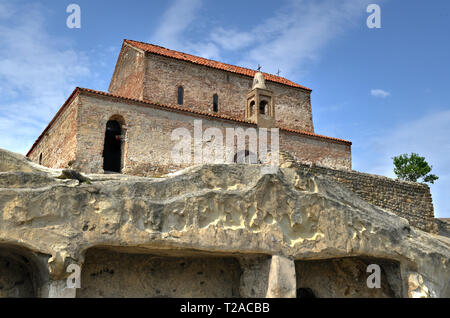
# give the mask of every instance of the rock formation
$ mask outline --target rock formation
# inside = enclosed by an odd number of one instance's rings
[[[87,175],[89,182],[80,182],[78,178],[60,179],[62,171],[42,167],[19,155],[0,149],[0,296],[79,297],[152,297],[293,297],[297,294],[312,291],[316,297],[450,297],[450,238],[427,233],[411,226],[407,220],[364,201],[344,187],[327,179],[312,175],[292,165],[271,174],[262,173],[260,165],[208,165],[192,167],[171,175],[157,179],[119,175]],[[66,289],[67,268],[71,263],[81,267],[81,289]],[[368,289],[366,282],[368,264],[377,264],[382,268],[380,289]],[[135,286],[141,293],[129,295],[124,282]],[[177,279],[185,280],[183,286],[178,286]]]

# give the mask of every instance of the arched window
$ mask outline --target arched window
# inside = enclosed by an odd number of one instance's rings
[[[181,86],[179,86],[178,89],[178,103],[179,105],[183,105],[184,95],[184,88]]]
[[[214,94],[213,99],[213,110],[214,112],[218,112],[218,95],[216,94]]]
[[[261,101],[260,104],[259,108],[260,114],[264,114],[263,115],[267,113],[267,108],[268,104],[267,101]]]
[[[251,116],[253,115],[255,110],[254,111],[255,105],[255,101],[251,101],[250,106],[250,116]]]
[[[42,165],[42,157],[43,157],[42,153],[40,153],[39,158],[39,165]]]

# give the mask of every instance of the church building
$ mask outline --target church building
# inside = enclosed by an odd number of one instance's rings
[[[112,172],[143,176],[161,175],[184,168],[191,164],[175,164],[170,155],[177,141],[171,140],[171,133],[177,128],[183,127],[193,132],[195,120],[202,120],[202,128],[215,127],[224,131],[228,128],[279,128],[279,148],[301,162],[342,170],[351,170],[351,142],[336,138],[319,135],[314,132],[311,105],[311,89],[279,76],[219,62],[145,43],[128,40],[124,40],[108,92],[103,92],[77,87],[30,149],[27,155],[30,159],[42,165],[53,168],[73,168],[84,173],[97,173]]]

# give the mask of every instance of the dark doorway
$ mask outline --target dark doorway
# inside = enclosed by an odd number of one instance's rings
[[[121,135],[122,133],[120,123],[114,120],[111,120],[107,122],[105,134],[105,140],[103,154],[104,161],[103,168],[105,172],[121,172],[121,159],[122,155],[121,142]]]
[[[300,288],[298,289],[297,290],[297,298],[302,298],[309,299],[316,298],[316,297],[313,291],[309,288]]]

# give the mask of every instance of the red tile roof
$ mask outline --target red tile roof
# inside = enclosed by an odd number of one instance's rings
[[[177,51],[172,50],[156,45],[126,39],[123,42],[147,52],[159,55],[186,61],[197,64],[238,74],[246,76],[253,77],[257,71],[220,62],[200,57]],[[311,89],[281,77],[266,73],[263,73],[266,80],[278,83],[311,91]]]
[[[129,101],[163,109],[186,113],[190,113],[202,116],[244,123],[250,125],[256,125],[245,120],[215,113],[210,113],[191,109],[174,105],[163,104],[150,101],[131,98],[105,92],[84,88],[77,87],[70,96],[34,143],[30,150],[28,151],[27,156],[29,156],[34,149],[39,143],[48,130],[52,127],[54,123],[57,119],[77,96],[78,96],[80,92],[85,92],[106,97],[115,98],[126,101]],[[340,143],[344,143],[348,145],[352,144],[351,142],[343,139],[325,136],[309,132],[281,127],[279,127],[280,130],[306,136],[318,138]]]

